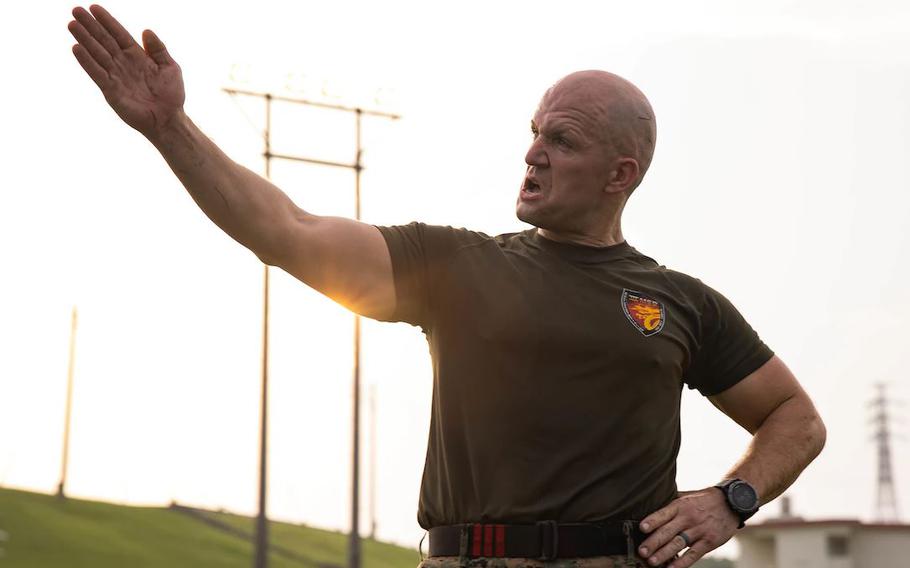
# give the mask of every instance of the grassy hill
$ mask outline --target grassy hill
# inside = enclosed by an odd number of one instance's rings
[[[140,568],[203,568],[207,567],[248,568],[252,565],[253,546],[249,537],[253,532],[253,519],[228,514],[173,508],[130,507],[73,499],[59,500],[52,496],[0,488],[0,530],[8,535],[6,542],[0,541],[0,568],[118,568],[126,566]],[[324,568],[345,566],[346,558],[346,536],[339,533],[272,521],[270,525],[270,568]],[[363,568],[415,568],[418,562],[417,551],[364,539],[363,544]]]
[[[0,535],[7,533],[6,543],[0,537],[0,568],[215,568],[248,568],[252,567],[254,519],[231,514],[178,507],[158,508],[124,506],[73,499],[59,500],[53,496],[0,488]],[[347,538],[345,534],[279,522],[270,522],[270,568],[343,568],[346,563]],[[363,568],[415,568],[418,563],[417,551],[379,542],[363,539]],[[707,558],[696,563],[696,568],[734,568],[731,560]]]

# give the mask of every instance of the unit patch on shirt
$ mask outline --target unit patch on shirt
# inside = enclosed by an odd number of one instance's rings
[[[631,323],[646,337],[659,333],[663,328],[666,317],[665,309],[662,303],[639,292],[623,288],[621,302],[624,312]]]

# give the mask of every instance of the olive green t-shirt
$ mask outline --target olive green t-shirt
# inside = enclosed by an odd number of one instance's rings
[[[679,406],[683,384],[708,396],[725,391],[769,360],[772,354],[730,302],[698,280],[666,268],[624,243],[603,248],[562,244],[539,236],[536,229],[493,237],[468,230],[414,223],[403,226],[380,227],[391,254],[398,306],[389,321],[404,321],[423,328],[432,356],[434,382],[429,442],[419,501],[418,521],[423,528],[467,522],[531,523],[539,521],[580,522],[642,518],[676,497],[676,459],[680,444]]]

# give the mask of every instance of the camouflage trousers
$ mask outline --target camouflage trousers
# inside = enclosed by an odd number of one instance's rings
[[[468,558],[463,561],[458,557],[428,557],[422,560],[418,568],[652,568],[642,559],[636,556],[630,559],[627,555],[616,555],[584,558],[571,558],[548,560],[521,558]]]

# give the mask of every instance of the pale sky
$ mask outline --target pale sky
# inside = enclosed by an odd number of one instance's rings
[[[418,220],[498,233],[525,229],[513,215],[533,109],[546,86],[572,70],[608,69],[631,79],[648,95],[658,116],[658,143],[653,166],[626,209],[623,231],[630,244],[669,267],[697,276],[729,297],[808,389],[829,427],[827,449],[790,490],[796,512],[810,518],[870,518],[875,497],[876,455],[867,405],[877,381],[889,381],[894,398],[910,401],[906,372],[908,301],[910,149],[910,7],[898,2],[771,1],[748,6],[727,2],[503,2],[294,2],[111,2],[104,4],[135,35],[154,28],[183,69],[188,91],[187,112],[233,159],[262,172],[262,103],[232,99],[220,90],[230,85],[366,106],[381,88],[384,109],[402,113],[402,120],[364,119],[363,220],[384,225]],[[70,310],[80,308],[68,490],[74,496],[140,504],[177,502],[249,513],[256,511],[262,265],[201,214],[148,142],[120,122],[72,56],[68,24],[71,2],[17,3],[0,42],[6,67],[1,98],[5,176],[0,222],[0,485],[53,492],[60,469]],[[343,530],[348,525],[350,471],[351,315],[276,269],[272,289],[270,513],[276,518]],[[377,536],[415,547],[422,533],[415,521],[429,420],[431,377],[425,339],[416,327],[368,322],[364,324],[363,382],[378,390]],[[687,490],[714,484],[744,451],[749,436],[699,396],[685,392],[678,485]],[[353,160],[353,119],[279,104],[274,111],[273,150],[341,161]],[[304,208],[319,214],[353,215],[353,173],[298,164],[273,163],[273,180]],[[901,511],[910,514],[910,448],[906,436],[892,445]],[[771,504],[757,518],[775,515],[779,505]],[[364,530],[370,517],[362,494]]]

